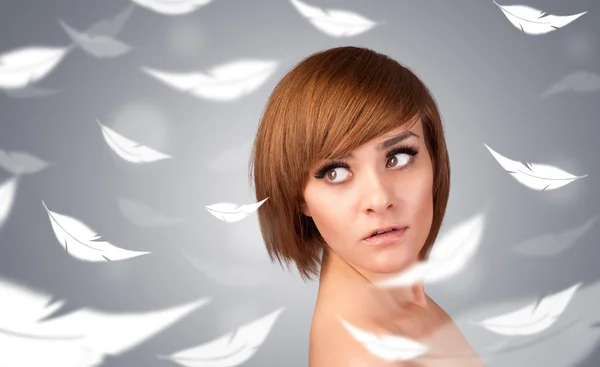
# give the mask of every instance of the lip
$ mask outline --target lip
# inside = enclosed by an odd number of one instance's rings
[[[376,246],[380,247],[389,245],[396,242],[401,239],[404,235],[408,227],[404,227],[404,228],[396,230],[383,234],[372,237],[369,237],[362,240],[362,242],[368,245],[372,246]],[[392,226],[387,228],[393,228]]]
[[[376,227],[369,231],[369,233],[367,233],[363,239],[364,240],[370,238],[373,233],[375,232],[388,230],[394,228],[395,228],[399,230],[405,229],[407,226],[395,224],[390,224],[392,225],[382,226]]]

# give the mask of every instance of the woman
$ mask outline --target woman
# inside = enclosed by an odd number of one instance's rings
[[[411,71],[389,57],[365,48],[353,47],[337,47],[314,54],[299,63],[281,79],[268,100],[254,143],[250,165],[257,201],[269,198],[258,210],[259,225],[270,259],[295,263],[304,281],[319,274],[319,290],[310,332],[309,367],[366,366],[429,366],[484,366],[450,318],[424,291],[422,283],[411,287],[386,289],[374,286],[377,280],[400,272],[416,262],[426,258],[441,226],[449,196],[450,170],[442,123],[436,103],[425,85]],[[370,351],[350,333],[343,321],[371,334],[401,336],[428,346],[428,352],[409,361],[389,361]],[[392,229],[389,233],[375,234]]]

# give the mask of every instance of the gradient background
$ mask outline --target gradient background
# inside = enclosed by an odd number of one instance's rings
[[[176,366],[171,362],[156,359],[156,354],[170,354],[208,341],[285,306],[264,344],[244,366],[306,366],[308,362],[308,336],[318,283],[303,283],[295,268],[285,269],[269,262],[254,213],[238,223],[225,223],[212,216],[203,206],[221,202],[248,204],[256,202],[247,180],[249,151],[264,105],[275,84],[293,65],[316,51],[336,46],[351,45],[367,47],[389,55],[413,70],[430,88],[438,103],[444,120],[452,170],[451,193],[442,233],[490,206],[479,252],[462,273],[445,282],[427,286],[428,293],[457,320],[465,316],[489,317],[512,310],[583,281],[583,285],[556,324],[539,336],[515,338],[516,342],[535,341],[529,346],[491,358],[488,366],[600,366],[599,334],[600,306],[598,226],[580,227],[597,216],[600,198],[598,192],[599,85],[584,93],[568,91],[541,99],[542,93],[576,70],[600,73],[599,24],[600,3],[594,0],[560,1],[525,0],[518,2],[559,16],[589,12],[563,28],[540,36],[526,35],[512,25],[493,1],[310,0],[304,3],[324,9],[344,9],[384,23],[353,38],[333,38],[316,29],[287,1],[216,0],[186,16],[166,16],[138,6],[117,38],[135,48],[121,57],[100,59],[75,48],[38,86],[60,91],[50,96],[22,99],[0,94],[0,150],[27,152],[53,164],[46,169],[20,179],[13,211],[0,230],[0,275],[68,301],[61,315],[81,307],[118,312],[142,312],[170,307],[208,296],[214,301],[124,354],[107,356],[102,366]],[[113,16],[131,4],[125,0],[0,1],[0,53],[27,46],[65,46],[72,42],[57,22],[59,18],[79,31]],[[246,58],[280,61],[277,70],[258,91],[231,102],[219,103],[199,99],[170,87],[142,72],[141,67],[177,72],[205,71],[219,64]],[[103,263],[82,262],[66,254],[55,237],[41,200],[53,211],[78,218],[116,246],[153,253],[128,260]],[[554,191],[538,192],[521,185],[496,162],[483,143],[510,159],[554,165],[576,175],[590,175]],[[96,118],[123,135],[175,157],[147,165],[134,165],[120,159],[106,146]],[[535,239],[571,242],[572,246],[555,256],[525,256],[510,249],[522,242]],[[250,285],[231,271],[223,270],[211,278],[183,254],[208,264],[252,271],[268,281]],[[126,210],[131,202],[141,203],[164,215],[182,219],[167,226],[145,224],[143,215]],[[460,325],[477,350],[484,350],[503,338],[467,323]],[[587,325],[548,339],[541,338],[578,317]],[[11,174],[1,169],[0,180],[5,181]]]

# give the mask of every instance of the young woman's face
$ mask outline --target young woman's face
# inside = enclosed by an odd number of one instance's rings
[[[388,275],[401,271],[417,260],[431,227],[433,215],[433,169],[431,159],[425,144],[421,120],[411,125],[407,124],[366,143],[352,152],[352,156],[337,160],[341,165],[332,164],[330,160],[312,168],[304,194],[303,213],[312,218],[329,249],[366,276]],[[377,228],[389,225],[407,227],[402,237],[395,242],[385,246],[370,245],[362,240]],[[398,137],[394,142],[388,140]]]

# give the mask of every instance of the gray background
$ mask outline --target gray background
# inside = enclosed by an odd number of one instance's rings
[[[140,312],[174,306],[208,296],[213,301],[137,347],[118,356],[107,356],[102,366],[175,366],[156,357],[204,343],[281,307],[286,307],[263,345],[244,366],[306,366],[310,324],[318,283],[303,283],[294,267],[288,270],[269,263],[254,214],[237,223],[223,223],[211,215],[203,206],[221,202],[248,204],[255,201],[247,180],[248,149],[266,100],[279,79],[294,64],[316,51],[342,45],[364,46],[389,55],[412,69],[431,88],[443,115],[452,169],[451,192],[443,232],[491,205],[479,253],[463,272],[446,282],[426,287],[429,294],[454,317],[481,311],[490,316],[515,309],[543,295],[558,292],[580,281],[584,284],[559,321],[584,318],[589,325],[600,320],[597,225],[582,233],[570,248],[553,257],[527,257],[510,250],[524,240],[570,231],[598,215],[598,192],[598,88],[588,93],[567,92],[540,99],[541,94],[568,74],[580,70],[599,73],[599,2],[591,0],[563,1],[528,0],[519,2],[559,16],[589,12],[564,28],[536,37],[516,30],[492,1],[311,0],[305,3],[325,9],[345,9],[385,23],[353,38],[333,38],[317,30],[287,1],[216,0],[190,14],[171,18],[138,6],[117,38],[135,48],[119,58],[98,59],[76,48],[37,86],[60,91],[48,97],[19,99],[0,94],[0,150],[28,152],[54,165],[20,180],[14,207],[0,234],[0,274],[68,301],[61,314],[83,307],[109,311]],[[30,45],[65,46],[71,42],[58,23],[58,18],[80,31],[100,20],[112,17],[131,3],[125,0],[0,1],[0,53]],[[205,71],[214,66],[245,57],[281,61],[275,73],[258,91],[232,102],[218,103],[202,100],[170,88],[139,70],[144,66],[167,71]],[[570,334],[564,334],[491,359],[489,366],[599,366],[598,327]],[[76,260],[63,252],[52,231],[42,200],[53,210],[82,220],[113,244],[130,250],[149,251],[153,254],[111,263],[89,263]],[[520,184],[498,165],[482,143],[511,159],[554,165],[576,175],[590,175],[555,191],[537,192]],[[129,138],[176,157],[140,167],[117,158],[104,142],[96,118]],[[183,252],[204,261],[245,267],[269,278],[269,283],[256,286],[225,286],[207,277],[183,256]],[[128,219],[119,205],[120,198],[140,202],[165,215],[184,219],[180,223],[162,227],[141,227]],[[466,324],[463,329],[479,351],[501,340]],[[11,175],[2,169],[0,178],[3,182]]]

